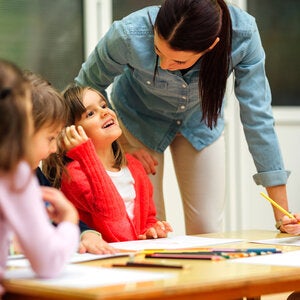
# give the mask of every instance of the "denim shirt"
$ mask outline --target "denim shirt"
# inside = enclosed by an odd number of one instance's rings
[[[175,137],[177,133],[181,133],[193,146],[196,150],[200,150],[214,142],[220,136],[224,129],[224,103],[216,126],[211,130],[202,120],[202,112],[199,98],[198,77],[201,60],[183,75],[178,71],[163,70],[159,66],[154,81],[154,71],[157,56],[154,49],[153,26],[159,7],[154,5],[135,12],[119,21],[115,21],[83,65],[75,81],[81,85],[88,85],[100,91],[106,96],[106,88],[113,82],[111,97],[112,104],[118,116],[129,131],[146,146],[158,152],[163,152]],[[285,171],[277,138],[274,128],[274,121],[271,108],[271,96],[270,89],[265,72],[265,55],[254,18],[237,7],[229,5],[233,28],[232,47],[232,62],[230,73],[234,72],[234,90],[240,105],[240,115],[249,149],[254,161],[258,173],[254,175],[255,182],[264,186],[271,186],[285,184],[289,175],[289,171]]]

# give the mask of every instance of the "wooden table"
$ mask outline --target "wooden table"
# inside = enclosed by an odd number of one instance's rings
[[[161,299],[165,300],[194,299],[241,299],[246,296],[249,299],[260,299],[260,295],[286,292],[295,290],[300,288],[300,275],[299,268],[272,266],[267,265],[237,264],[233,264],[226,261],[181,260],[180,262],[188,267],[182,270],[156,269],[146,270],[153,272],[172,272],[175,276],[171,278],[157,281],[145,282],[141,282],[94,288],[79,289],[45,286],[41,286],[34,284],[29,280],[4,280],[3,284],[7,292],[3,300],[12,299],[33,300],[54,299],[58,300],[99,299],[111,300],[126,299]],[[225,233],[199,235],[204,237],[245,239],[250,240],[275,238],[289,236],[273,231],[242,231]],[[120,263],[125,262],[128,258],[116,258],[112,259],[94,261],[84,263],[84,265],[93,266],[109,266],[113,263]],[[226,247],[261,247],[261,245],[255,244],[250,245],[246,242],[226,244]],[[286,251],[299,249],[299,247],[285,246],[280,247],[276,246]],[[177,263],[180,261],[168,259],[168,263]],[[149,259],[153,262],[157,259]],[[221,244],[215,247],[222,247]],[[265,247],[271,247],[270,244]]]

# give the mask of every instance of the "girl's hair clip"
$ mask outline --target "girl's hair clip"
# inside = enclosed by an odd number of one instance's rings
[[[3,89],[0,93],[0,100],[4,100],[7,96],[11,94],[11,89],[7,88]]]

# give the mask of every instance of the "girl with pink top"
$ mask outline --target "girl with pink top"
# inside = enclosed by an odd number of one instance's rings
[[[7,259],[11,237],[14,233],[19,241],[25,255],[28,259],[34,272],[40,277],[52,277],[58,275],[69,258],[77,249],[79,241],[78,214],[74,207],[57,188],[40,187],[32,169],[33,160],[30,156],[29,143],[33,130],[31,92],[29,84],[24,78],[20,69],[9,62],[0,59],[0,185],[0,282],[3,277]],[[59,225],[55,227],[49,222],[49,218]],[[50,204],[46,210],[44,200]],[[4,292],[3,287],[0,286],[0,295]]]
[[[124,155],[117,140],[122,133],[116,115],[107,105],[105,98],[97,91],[88,87],[71,86],[63,94],[70,111],[69,118],[69,127],[67,127],[63,136],[63,143],[69,163],[67,165],[67,172],[62,172],[62,181],[55,184],[61,184],[61,189],[79,211],[80,219],[90,227],[100,232],[106,242],[112,242],[152,238],[166,237],[172,229],[168,222],[156,220],[156,211],[153,199],[153,187],[141,163],[129,154]]]

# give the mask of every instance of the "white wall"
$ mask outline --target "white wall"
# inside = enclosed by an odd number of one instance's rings
[[[84,40],[85,57],[87,58],[96,45],[99,40],[108,30],[112,21],[112,4],[111,0],[84,0],[84,30],[85,42]]]
[[[288,181],[287,187],[289,203],[289,210],[296,212],[300,212],[299,190],[300,178],[300,156],[299,152],[300,142],[300,107],[274,107],[273,110],[278,138],[281,146],[282,154],[285,164],[285,168],[292,171],[291,175]],[[241,198],[242,202],[241,210],[237,213],[241,216],[241,220],[240,229],[269,229],[273,230],[275,223],[270,203],[260,196],[259,192],[265,190],[260,186],[256,186],[251,178],[252,174],[255,173],[254,164],[248,152],[244,137],[243,136],[241,147],[241,156],[240,167],[237,175],[240,175],[242,190]]]

